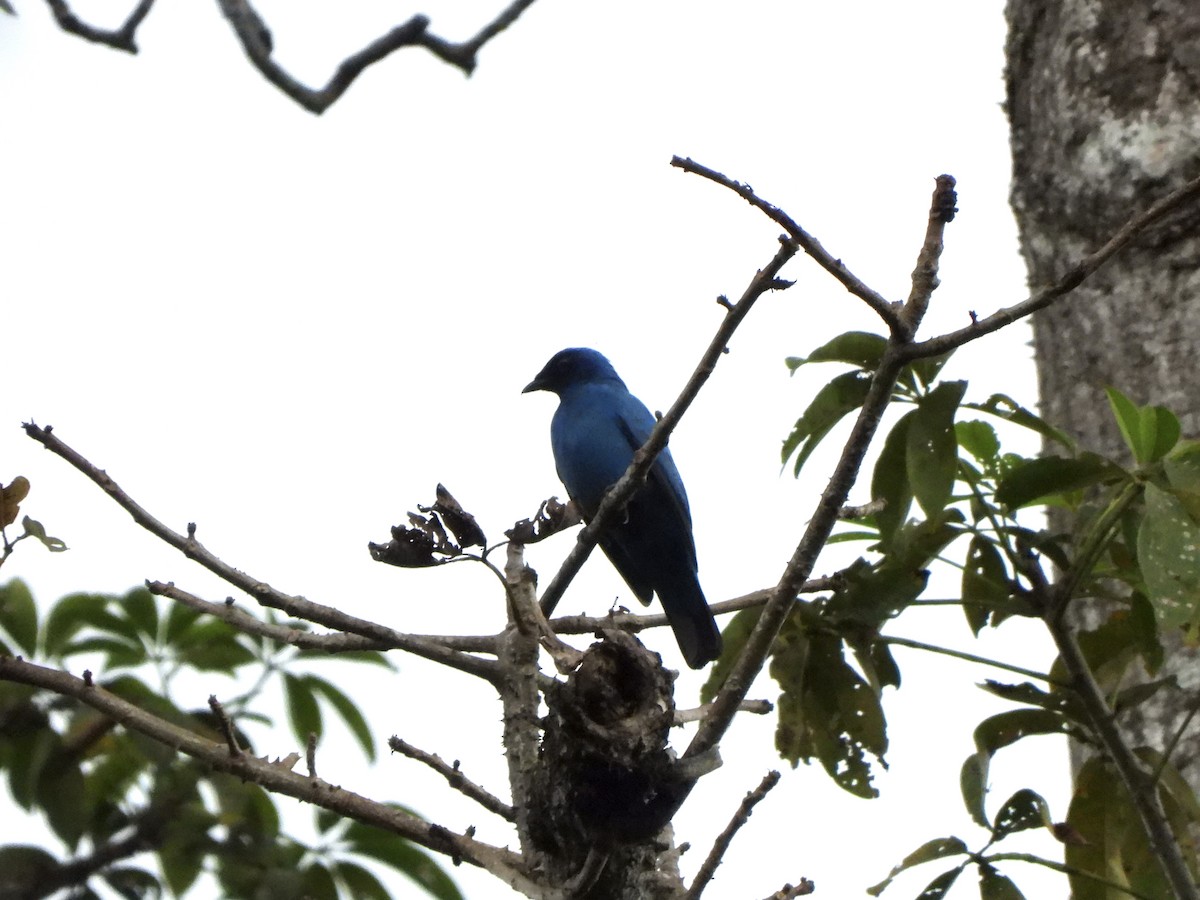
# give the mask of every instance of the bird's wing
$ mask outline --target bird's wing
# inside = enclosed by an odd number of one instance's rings
[[[643,491],[669,503],[681,522],[685,524],[690,535],[691,522],[690,509],[682,480],[668,448],[664,448],[657,457],[647,478],[647,484]],[[656,420],[641,403],[629,394],[632,404],[624,404],[618,415],[618,426],[630,444],[632,454],[642,446],[649,437]],[[692,552],[694,565],[694,546]]]

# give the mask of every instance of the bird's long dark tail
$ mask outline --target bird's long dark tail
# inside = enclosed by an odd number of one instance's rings
[[[720,656],[722,648],[721,635],[698,582],[694,577],[688,581],[675,583],[667,589],[659,591],[659,597],[679,647],[688,665],[694,669],[699,669]]]

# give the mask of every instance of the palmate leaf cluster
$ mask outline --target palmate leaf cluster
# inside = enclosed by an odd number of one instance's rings
[[[453,900],[461,896],[451,880],[427,852],[397,836],[317,810],[315,843],[306,842],[284,831],[274,797],[259,786],[207,768],[81,704],[13,682],[0,682],[0,772],[19,807],[42,816],[75,865],[95,869],[82,880],[46,849],[32,844],[0,846],[0,893],[7,897],[44,896],[59,878],[64,886],[84,884],[71,896],[96,897],[99,885],[130,898],[187,894],[204,872],[210,873],[227,897],[389,898],[370,861],[401,871],[433,897]],[[326,733],[330,713],[346,727],[369,760],[375,757],[377,742],[356,703],[318,670],[328,655],[285,647],[249,636],[177,602],[165,607],[144,587],[120,596],[80,593],[61,598],[41,620],[27,585],[15,579],[0,587],[0,651],[72,670],[96,669],[95,683],[182,728],[222,743],[227,739],[211,708],[183,709],[172,700],[172,684],[183,671],[236,677],[249,690],[223,705],[241,749],[255,752],[246,730],[272,723],[261,702],[265,689],[276,680],[285,698],[289,726],[300,747]],[[381,653],[365,651],[340,655],[363,664],[392,668]],[[290,620],[288,627],[305,630],[307,624]],[[299,757],[280,763],[291,768]]]
[[[921,599],[931,566],[942,560],[960,568],[960,607],[974,635],[1018,615],[1061,623],[1066,606],[1084,597],[1105,602],[1101,624],[1074,635],[1117,717],[1161,690],[1179,690],[1173,679],[1156,677],[1165,658],[1159,635],[1174,630],[1194,645],[1200,637],[1200,445],[1181,441],[1178,419],[1162,406],[1139,407],[1115,390],[1109,391],[1110,407],[1128,447],[1130,460],[1111,460],[1092,453],[1003,393],[969,401],[966,381],[937,380],[947,356],[914,361],[903,370],[891,399],[902,411],[884,438],[871,475],[870,500],[832,541],[867,543],[867,551],[837,575],[838,589],[815,599],[798,599],[773,651],[769,670],[780,686],[776,741],[780,754],[794,764],[817,760],[841,787],[859,796],[873,797],[872,770],[884,762],[888,739],[882,689],[902,681],[884,632],[889,623]],[[936,838],[919,847],[870,892],[880,894],[899,872],[919,864],[951,861],[920,894],[921,900],[942,898],[967,868],[975,868],[984,900],[1011,900],[1024,896],[1003,868],[1018,856],[995,848],[1012,833],[1041,827],[1066,846],[1066,864],[1021,854],[1019,858],[1068,872],[1075,900],[1167,896],[1169,890],[1120,780],[1104,752],[1060,661],[1054,664],[1045,683],[987,681],[980,687],[1017,705],[977,724],[974,751],[962,764],[960,782],[964,806],[986,835],[975,849],[959,836]],[[792,370],[821,361],[851,366],[817,392],[784,443],[782,457],[797,475],[826,435],[861,407],[887,342],[879,335],[850,332],[787,364]],[[1065,820],[1057,823],[1035,785],[1019,791],[996,808],[988,799],[989,770],[996,753],[1028,736],[1067,734],[1094,749],[1080,774]],[[1194,875],[1200,868],[1189,830],[1200,826],[1200,806],[1165,748],[1134,748],[1155,777],[1157,791]],[[705,693],[712,696],[752,627],[757,611],[740,612],[726,632],[727,656],[715,668]],[[998,424],[1034,431],[1051,451],[1034,459],[1004,451]],[[1049,508],[1062,509],[1074,524],[1071,531],[1053,532],[1038,514]]]

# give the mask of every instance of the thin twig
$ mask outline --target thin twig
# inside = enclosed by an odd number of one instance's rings
[[[938,273],[940,258],[944,248],[944,232],[946,224],[952,221],[957,211],[956,206],[955,180],[952,176],[944,174],[937,177],[927,224],[927,230],[912,276],[912,288],[900,316],[906,330],[906,338],[910,340],[915,335],[917,327],[924,317],[933,293],[939,285]]]
[[[65,0],[46,0],[55,19],[62,30],[90,41],[133,54],[139,51],[135,39],[137,29],[151,10],[155,0],[141,0],[120,27],[114,30],[101,29],[82,21],[73,11]]]
[[[679,725],[702,720],[711,710],[713,704],[709,703],[701,706],[689,709],[676,709],[673,719],[674,724]],[[766,715],[774,710],[774,704],[765,700],[744,700],[739,707],[739,711],[757,715]]]
[[[612,612],[602,617],[578,615],[556,617],[549,623],[556,634],[575,634],[594,633],[602,628],[617,628],[634,633],[651,628],[667,626],[669,622],[665,614],[636,614],[621,610]],[[710,610],[715,616],[761,606],[767,601],[773,592],[772,588],[758,590],[735,598],[710,604]],[[835,589],[840,583],[835,576],[807,580],[799,593],[804,594]]]
[[[1042,681],[1058,687],[1065,687],[1069,686],[1047,674],[989,658],[949,648],[891,635],[879,635],[878,640],[886,644],[911,648],[948,656],[1000,669]]]
[[[867,285],[847,268],[840,259],[833,257],[816,238],[811,235],[782,210],[757,196],[750,186],[734,180],[689,158],[673,156],[671,165],[684,171],[699,175],[731,190],[785,229],[789,236],[820,266],[837,280],[853,295],[867,303],[884,321],[892,333],[898,333],[902,327],[899,315],[899,304],[893,304]]]
[[[786,884],[779,890],[768,896],[765,900],[793,900],[797,897],[811,895],[815,890],[815,884],[810,880],[806,879],[802,879],[797,885]]]
[[[233,757],[242,756],[242,750],[238,743],[233,724],[215,695],[209,695],[208,704],[216,719],[225,738],[229,755]]]
[[[766,775],[755,789],[745,795],[737,811],[720,835],[716,839],[709,853],[702,864],[685,896],[685,900],[698,900],[714,875],[737,832],[746,824],[754,808],[780,781],[780,773],[774,769]]]
[[[430,18],[420,14],[412,16],[343,61],[323,88],[315,89],[300,83],[272,59],[272,41],[269,29],[248,0],[217,0],[220,8],[236,34],[250,63],[272,84],[308,111],[319,115],[340,98],[366,68],[405,47],[422,47],[445,62],[457,67],[469,76],[477,65],[477,53],[487,42],[505,31],[535,0],[514,0],[474,36],[465,42],[452,42],[429,32]]]
[[[451,787],[472,799],[491,812],[511,822],[515,821],[516,815],[512,807],[482,787],[469,780],[462,774],[457,759],[452,765],[445,762],[440,756],[426,752],[408,743],[397,736],[392,736],[387,743],[392,750],[424,764],[444,777]]]
[[[1055,283],[1039,291],[1024,301],[1000,310],[961,329],[903,347],[900,351],[901,358],[906,361],[944,354],[975,339],[998,330],[1048,306],[1071,291],[1151,226],[1179,208],[1200,198],[1200,177],[1197,177],[1152,205],[1143,212],[1133,216],[1100,248],[1071,265]]]
[[[344,632],[365,637],[477,676],[495,684],[500,672],[498,662],[455,650],[422,636],[405,634],[374,622],[349,615],[331,607],[296,596],[287,595],[229,565],[209,551],[195,537],[195,526],[190,524],[186,536],[171,530],[132,499],[111,477],[53,434],[52,429],[27,422],[23,428],[29,436],[72,465],[100,487],[142,527],[232,585],[249,594],[262,606],[281,610],[289,615]]]
[[[677,399],[657,423],[645,443],[635,454],[628,469],[607,492],[589,523],[580,531],[575,544],[541,597],[542,610],[549,615],[596,545],[604,527],[625,505],[644,481],[655,459],[665,446],[670,435],[714,370],[717,362],[727,350],[728,342],[757,299],[766,292],[787,287],[789,283],[779,281],[777,275],[784,264],[794,256],[798,249],[796,241],[781,236],[779,249],[767,266],[757,272],[736,304],[729,308],[700,362]]]

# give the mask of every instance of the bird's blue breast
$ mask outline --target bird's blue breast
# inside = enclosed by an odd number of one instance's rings
[[[559,476],[571,497],[581,506],[585,515],[593,514],[605,492],[627,469],[635,452],[649,436],[656,421],[645,406],[618,382],[593,382],[572,386],[563,392],[551,426],[552,448]],[[686,514],[687,502],[681,480],[668,451],[664,450],[657,459],[655,465]]]

